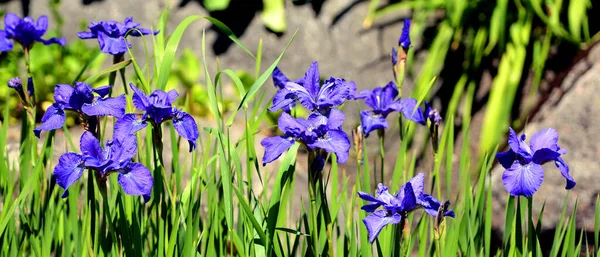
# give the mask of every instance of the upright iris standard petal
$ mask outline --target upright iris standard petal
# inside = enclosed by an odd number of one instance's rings
[[[409,182],[404,185],[401,189],[402,196],[398,198],[402,199],[401,200],[401,203],[398,209],[398,211],[403,212],[409,212],[416,209],[418,206],[417,198],[421,196],[419,195],[415,195],[415,191],[414,191],[411,183]]]
[[[555,129],[551,128],[546,128],[536,133],[532,136],[530,140],[531,150],[535,152],[542,149],[549,149],[554,151],[558,151],[558,133]]]
[[[189,141],[189,150],[190,152],[196,148],[196,142],[199,136],[198,128],[195,121],[191,115],[182,111],[177,111],[173,118],[173,126],[180,136]]]
[[[318,64],[315,60],[315,62],[312,62],[308,70],[306,71],[304,79],[304,83],[303,85],[308,93],[311,97],[311,98],[315,98],[318,94],[320,90],[320,74],[318,66]]]
[[[105,158],[105,154],[101,146],[99,141],[91,132],[87,131],[85,131],[82,135],[80,139],[80,149],[83,155],[85,156],[89,156],[93,157],[97,159],[103,159]]]
[[[71,86],[66,84],[57,84],[54,89],[54,98],[57,103],[61,103],[67,106],[69,106],[70,100],[71,102],[71,97],[74,93],[75,89]]]
[[[130,162],[137,152],[137,139],[134,135],[120,139],[115,139],[111,142],[107,143],[107,147],[109,148],[110,154],[110,159],[112,163],[107,169],[118,169],[123,166]]]
[[[132,114],[126,114],[116,121],[114,127],[114,134],[113,138],[118,139],[122,139],[129,136],[133,135],[147,126],[147,122],[139,116],[142,115]]]
[[[521,196],[529,197],[533,195],[538,189],[541,185],[544,178],[543,170],[541,165],[536,164],[532,162],[523,166],[516,161],[512,166],[503,173],[502,178],[504,186],[509,193],[514,196]]]
[[[363,219],[363,223],[364,223],[367,229],[368,233],[369,242],[372,243],[374,242],[378,235],[384,227],[390,224],[396,224],[401,222],[402,218],[401,214],[395,213],[392,215],[387,215],[387,212],[383,210],[377,210]]]
[[[294,144],[294,141],[291,137],[275,136],[273,137],[269,137],[265,138],[261,141],[261,145],[265,148],[265,152],[263,158],[263,167],[267,164],[272,162],[278,158]]]
[[[122,117],[125,113],[125,109],[126,105],[125,94],[115,98],[98,98],[91,103],[86,103],[82,105],[82,112],[89,116],[113,116],[118,118]]]
[[[320,148],[324,150],[329,153],[335,153],[338,163],[345,163],[348,158],[350,146],[350,142],[346,133],[340,130],[331,130],[327,131],[325,136],[317,139],[314,143],[306,144],[312,148]]]
[[[135,107],[139,110],[146,110],[149,106],[150,105],[149,100],[146,94],[138,88],[132,83],[130,83],[130,87],[132,88],[133,92],[132,101]]]
[[[509,134],[508,143],[512,151],[516,153],[526,159],[529,160],[531,159],[533,154],[532,153],[531,148],[524,142],[525,138],[525,137],[524,133],[521,137],[517,136],[516,132],[511,128],[509,126]]]
[[[149,200],[153,184],[154,181],[150,172],[146,167],[139,163],[131,162],[118,172],[118,182],[121,186],[126,194],[143,196],[146,202]]]
[[[71,152],[63,154],[59,159],[59,162],[55,168],[53,174],[56,178],[57,184],[64,189],[64,193],[62,194],[62,198],[68,197],[68,188],[76,181],[80,178],[85,168],[83,159],[81,155]]]
[[[414,177],[409,180],[401,189],[399,193],[400,194],[400,198],[404,198],[405,196],[405,192],[404,187],[406,187],[410,184],[411,190],[411,191],[414,195],[419,196],[423,194],[424,190],[424,182],[425,176],[424,178],[424,173],[419,173]]]
[[[34,129],[34,134],[39,138],[42,131],[54,130],[60,128],[64,125],[66,117],[64,110],[60,104],[55,103],[48,108],[44,114],[42,118],[42,125]]]

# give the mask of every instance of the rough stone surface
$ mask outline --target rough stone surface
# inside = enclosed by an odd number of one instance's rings
[[[600,131],[600,100],[598,93],[600,88],[600,46],[598,45],[589,51],[587,57],[575,65],[563,82],[560,88],[556,89],[538,113],[527,125],[524,132],[529,138],[536,132],[542,129],[550,127],[555,128],[559,134],[559,145],[568,151],[563,157],[570,168],[570,173],[578,184],[571,190],[566,199],[567,193],[565,189],[566,182],[552,162],[544,165],[544,182],[534,196],[534,205],[535,213],[539,212],[544,202],[546,203],[544,214],[543,227],[548,230],[556,226],[563,206],[567,204],[567,212],[571,211],[576,200],[578,200],[577,223],[578,227],[589,231],[593,230],[595,201],[600,193],[600,177],[598,173],[600,169],[600,142],[597,138]],[[502,178],[503,168],[499,164],[492,170],[494,187],[493,193],[494,199],[495,227],[502,228],[503,224],[505,205],[508,194],[503,187]]]

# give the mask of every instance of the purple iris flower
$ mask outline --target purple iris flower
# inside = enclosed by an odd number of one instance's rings
[[[123,23],[111,20],[97,22],[91,22],[91,25],[88,27],[90,31],[78,32],[78,37],[82,39],[97,39],[100,46],[101,51],[108,54],[117,55],[124,54],[132,46],[125,40],[125,35],[138,36],[151,34],[155,35],[159,33],[159,31],[154,31],[144,28],[139,28],[140,24],[133,21],[133,17],[127,17]]]
[[[41,131],[53,130],[63,127],[66,117],[65,110],[75,111],[82,115],[89,117],[100,116],[113,116],[119,118],[123,116],[125,112],[126,101],[124,95],[119,96],[114,98],[110,97],[106,97],[110,90],[110,86],[105,86],[93,88],[88,84],[81,82],[76,82],[74,87],[67,84],[58,84],[55,86],[54,95],[55,102],[47,109],[42,119],[42,125],[33,130],[37,137],[40,137]]]
[[[373,243],[377,236],[386,225],[391,224],[398,224],[404,219],[413,211],[422,207],[429,215],[436,217],[441,207],[444,207],[444,216],[455,217],[454,211],[447,210],[448,203],[442,204],[441,202],[430,195],[423,193],[424,187],[424,174],[420,173],[411,179],[404,185],[397,194],[393,195],[388,192],[388,188],[382,184],[378,184],[377,195],[376,197],[363,192],[357,192],[360,198],[370,202],[362,207],[363,210],[371,213],[363,221],[368,231],[370,243]],[[378,210],[379,207],[383,207],[383,209]]]
[[[56,178],[57,184],[64,189],[63,198],[68,197],[68,188],[81,177],[85,169],[90,169],[97,173],[103,180],[111,173],[118,173],[118,182],[126,193],[130,195],[139,195],[143,196],[146,203],[149,199],[153,184],[153,179],[150,172],[146,167],[139,163],[131,162],[137,151],[137,145],[135,136],[122,139],[117,139],[107,142],[106,147],[103,149],[98,139],[95,138],[91,132],[85,131],[82,135],[80,141],[80,146],[81,154],[70,152],[64,154],[59,158],[59,162],[55,168],[53,173]]]
[[[410,30],[411,20],[407,18],[404,21],[402,32],[398,42],[398,45],[402,47],[405,51],[407,51],[411,44],[410,35]]]
[[[392,111],[400,112],[408,119],[416,122],[420,122],[424,120],[421,108],[416,106],[417,101],[411,98],[401,99],[395,99],[398,95],[398,91],[395,83],[390,81],[385,87],[378,87],[372,90],[368,89],[361,91],[354,99],[363,99],[368,106],[372,108],[372,110],[361,111],[361,116],[363,131],[366,135],[375,130],[388,128],[388,124],[386,118]]]
[[[274,105],[268,109],[273,112],[283,108],[287,108],[297,100],[306,108],[312,111],[320,111],[329,109],[332,107],[341,105],[347,100],[352,100],[356,91],[356,86],[354,82],[347,82],[344,79],[331,77],[330,79],[324,81],[323,85],[320,84],[320,76],[317,62],[313,62],[306,72],[303,80],[298,80],[294,82],[286,81],[284,87],[277,94],[274,100]]]
[[[513,129],[509,127],[510,135],[509,133],[508,143],[510,147],[509,151],[497,153],[496,157],[505,169],[502,178],[505,189],[513,196],[521,196],[530,197],[536,192],[543,182],[544,176],[543,164],[553,160],[556,166],[566,180],[566,189],[570,190],[577,184],[569,173],[569,168],[560,156],[566,154],[566,150],[559,147],[558,142],[558,134],[556,130],[552,128],[548,128],[540,131],[533,135],[530,140],[530,146],[523,141],[527,138],[524,134],[519,137]]]
[[[292,82],[277,66],[275,68],[272,74],[273,83],[275,87],[279,89],[275,95],[272,102],[274,106],[281,106],[281,109],[286,112],[290,112],[293,107],[295,107],[295,103],[297,99],[297,97],[287,89],[286,90],[285,86],[288,82]],[[293,81],[293,82],[300,85],[304,85],[304,78],[300,78]]]
[[[196,148],[196,142],[199,136],[197,124],[191,115],[178,109],[172,105],[178,96],[178,93],[174,90],[167,92],[160,90],[155,90],[149,95],[147,95],[131,83],[130,85],[134,92],[132,98],[134,106],[139,110],[144,111],[143,115],[133,114],[126,114],[115,123],[115,137],[120,138],[127,137],[146,127],[148,120],[155,126],[167,120],[172,120],[173,126],[180,136],[181,136],[189,142],[190,152]]]
[[[45,45],[54,44],[59,44],[63,47],[66,43],[64,38],[51,38],[47,40],[41,38],[46,32],[48,28],[48,20],[47,16],[40,16],[36,22],[30,17],[21,18],[15,14],[10,12],[5,15],[4,19],[5,29],[0,31],[0,52],[4,52],[12,50],[14,41],[21,44],[24,49],[32,49],[34,42],[40,42]]]
[[[264,138],[260,144],[265,147],[265,153],[263,157],[263,166],[275,160],[280,157],[279,156],[293,145],[295,141],[302,143],[312,150],[318,149],[322,149],[329,153],[336,153],[338,163],[344,163],[347,161],[350,147],[350,142],[347,134],[340,129],[344,119],[344,113],[337,109],[331,109],[328,117],[316,111],[309,116],[308,119],[300,118],[296,119],[287,113],[282,113],[278,121],[278,127],[285,134],[282,136],[276,136]]]

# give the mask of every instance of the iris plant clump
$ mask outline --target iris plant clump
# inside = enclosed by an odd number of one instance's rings
[[[542,183],[544,178],[544,172],[542,164],[552,161],[560,171],[562,176],[566,179],[566,189],[570,190],[577,184],[569,173],[569,167],[560,156],[566,154],[566,150],[562,148],[558,145],[558,134],[556,130],[552,128],[547,128],[536,133],[531,137],[529,146],[525,142],[526,137],[524,133],[519,137],[514,130],[509,127],[509,134],[508,143],[510,148],[508,151],[497,153],[496,157],[502,166],[506,169],[503,174],[502,178],[505,189],[513,196],[521,196],[530,197],[538,190]]]
[[[39,17],[37,21],[30,17],[21,18],[17,15],[9,12],[5,14],[4,21],[5,29],[0,31],[0,52],[4,52],[12,50],[14,42],[19,43],[26,51],[32,48],[35,42],[43,43],[44,45],[57,44],[64,46],[66,42],[64,38],[58,38],[42,39],[42,37],[46,32],[48,28],[48,17],[44,15]]]
[[[187,186],[181,196],[179,182],[163,175],[164,167],[162,160],[162,123],[171,121],[174,129],[182,138],[188,141],[190,153],[196,149],[200,132],[194,118],[174,105],[179,95],[176,90],[155,90],[148,94],[130,82],[132,104],[139,112],[125,114],[126,106],[127,84],[123,65],[122,72],[125,95],[110,97],[115,71],[111,75],[109,85],[95,88],[83,82],[77,82],[73,85],[57,84],[54,90],[54,102],[46,111],[41,119],[42,124],[31,132],[32,126],[24,126],[30,134],[34,134],[39,138],[42,131],[54,130],[64,126],[67,110],[77,113],[82,120],[86,130],[79,140],[80,153],[68,152],[61,155],[53,171],[56,184],[64,189],[61,198],[68,197],[70,187],[88,171],[90,181],[94,177],[104,198],[104,219],[97,219],[94,184],[88,185],[88,198],[92,211],[86,212],[86,220],[68,220],[78,215],[76,210],[62,223],[66,224],[64,240],[71,240],[71,224],[91,224],[90,234],[84,237],[91,242],[97,242],[104,239],[104,234],[110,234],[115,244],[128,241],[127,237],[120,234],[123,228],[115,229],[111,226],[97,226],[99,220],[105,223],[116,221],[136,227],[148,224],[149,232],[142,230],[142,234],[158,235],[158,240],[146,240],[133,233],[128,234],[133,238],[134,249],[125,248],[124,252],[143,253],[147,243],[151,248],[158,244],[164,244],[162,240],[165,231],[172,233],[173,243],[169,243],[169,249],[188,249],[190,254],[210,246],[221,233],[207,233],[207,240],[191,240],[199,233],[194,229],[204,229],[203,221],[190,221],[200,204],[194,200],[203,200],[202,190],[213,190],[208,197],[216,196],[214,202],[207,205],[210,213],[217,215],[215,220],[222,220],[232,224],[234,211],[229,207],[215,202],[228,203],[238,202],[249,219],[235,220],[243,230],[252,232],[248,235],[231,237],[235,246],[260,242],[263,255],[279,255],[277,251],[283,249],[275,233],[280,220],[278,216],[280,204],[290,200],[285,198],[293,184],[288,184],[288,173],[278,175],[279,188],[275,188],[268,211],[257,213],[240,193],[247,189],[249,198],[254,195],[251,187],[243,188],[244,178],[233,178],[231,170],[224,165],[239,164],[240,160],[229,156],[229,144],[227,153],[217,148],[215,154],[228,154],[217,159],[208,156],[208,151],[194,170],[200,170],[198,174],[220,174],[207,169],[219,166],[224,169],[219,180],[200,177],[201,187]],[[263,166],[276,160],[297,142],[308,151],[308,167],[309,213],[303,217],[308,236],[302,238],[309,240],[307,253],[317,256],[334,255],[339,247],[334,243],[339,232],[336,218],[345,201],[336,201],[337,206],[328,204],[326,182],[323,173],[325,154],[335,155],[337,162],[342,164],[348,162],[351,143],[342,125],[347,115],[341,110],[347,101],[362,100],[370,109],[360,111],[360,123],[354,138],[357,155],[358,166],[362,165],[363,136],[377,130],[380,141],[381,177],[374,195],[358,190],[371,191],[370,173],[366,172],[362,175],[366,182],[357,189],[358,197],[367,202],[360,208],[368,214],[362,221],[366,228],[367,234],[353,227],[356,223],[348,221],[346,242],[356,242],[360,238],[360,247],[367,247],[379,237],[381,242],[385,233],[379,236],[385,226],[394,225],[396,233],[390,236],[391,255],[408,254],[411,250],[411,240],[401,241],[413,234],[418,234],[420,242],[427,243],[427,230],[421,230],[411,233],[410,215],[421,209],[429,215],[435,217],[434,223],[436,247],[431,249],[432,256],[435,250],[440,256],[445,242],[463,242],[456,237],[466,229],[477,231],[491,223],[486,213],[485,224],[466,228],[462,225],[472,221],[471,214],[481,214],[484,204],[491,205],[492,191],[487,191],[486,199],[466,204],[454,226],[450,226],[451,240],[442,241],[441,226],[446,217],[455,217],[455,212],[449,209],[450,201],[443,202],[425,192],[425,175],[420,173],[404,183],[395,195],[390,192],[384,174],[384,141],[385,131],[389,126],[386,118],[395,111],[402,114],[399,118],[401,140],[403,133],[402,117],[428,128],[432,141],[436,162],[444,157],[437,157],[438,129],[442,121],[440,113],[426,100],[423,108],[419,106],[420,101],[412,98],[400,98],[407,54],[411,45],[409,19],[405,19],[401,35],[398,42],[399,49],[392,48],[393,81],[382,87],[364,90],[357,94],[357,88],[354,82],[334,77],[321,81],[317,62],[313,62],[305,73],[304,77],[291,80],[277,67],[273,70],[272,79],[277,91],[268,110],[272,112],[282,110],[277,124],[280,134],[264,138],[260,143],[264,147]],[[502,178],[506,190],[513,196],[531,197],[539,188],[544,178],[543,163],[553,162],[566,180],[566,190],[572,189],[576,184],[569,172],[569,168],[561,156],[567,152],[558,145],[558,132],[551,128],[542,130],[532,136],[529,144],[525,143],[525,135],[518,136],[513,129],[509,128],[509,151],[497,153],[496,157],[505,169]],[[77,34],[82,39],[97,39],[101,51],[114,56],[117,63],[131,47],[125,36],[157,35],[158,31],[142,28],[129,17],[122,23],[110,20],[91,23],[88,30]],[[35,22],[30,16],[23,19],[9,12],[5,17],[5,29],[0,31],[0,52],[12,50],[14,42],[21,43],[28,59],[28,51],[36,43],[65,45],[64,39],[52,38],[48,40],[41,39],[48,27],[48,17],[42,16]],[[115,198],[106,197],[107,182],[110,175],[115,173],[117,182],[126,194],[143,197],[144,201],[148,202],[153,189],[154,178],[149,168],[136,161],[138,146],[136,133],[145,128],[151,124],[155,165],[153,169],[159,187],[155,192],[155,202],[159,204],[148,207],[117,200],[118,204],[107,204]],[[35,110],[34,84],[28,62],[28,79],[26,92],[21,81],[18,77],[9,80],[7,85],[16,91],[22,101],[28,105],[29,110]],[[116,118],[112,138],[103,145],[99,123],[102,116],[112,116]],[[293,108],[299,108],[298,103],[310,113],[307,117],[297,117]],[[39,162],[33,158],[23,158],[19,165],[46,162],[44,154]],[[347,249],[339,248],[348,255],[358,255],[357,243]],[[248,147],[248,165],[252,162],[252,141],[245,137]],[[259,215],[267,224],[267,234],[253,216]],[[179,228],[177,224],[185,224],[185,237],[175,235]],[[28,123],[35,124],[35,111],[29,111]],[[37,148],[30,151],[21,151],[23,156],[30,154],[37,158]],[[64,246],[57,253],[68,254],[72,247]],[[180,248],[177,244],[181,239],[192,244]],[[19,231],[9,219],[10,232]],[[259,198],[248,199],[257,206],[261,205]],[[238,229],[229,227],[226,233],[239,233]],[[408,248],[399,250],[394,248],[402,242]],[[0,242],[12,237],[3,237],[4,227],[0,232]],[[369,171],[367,165],[357,168],[357,173],[363,170]],[[21,200],[17,200],[9,209],[15,210]],[[400,161],[397,166],[401,171],[406,165]],[[465,201],[472,201],[472,194],[466,194]],[[36,138],[32,135],[28,138],[37,146]],[[43,208],[31,208],[33,213],[48,206],[44,204]],[[298,235],[303,232],[283,228]],[[169,194],[161,194],[164,185]],[[420,226],[429,226],[429,222],[420,222]],[[526,238],[535,244],[538,238]],[[213,250],[205,251],[215,254],[224,253]],[[246,229],[249,222],[253,222],[251,230]],[[233,201],[232,188],[238,197]],[[402,229],[405,238],[397,237]],[[392,181],[399,181],[400,177],[395,175]],[[377,244],[379,255],[384,253]],[[181,213],[181,206],[189,209]],[[180,222],[179,218],[186,218],[187,222]],[[52,146],[51,141],[47,139],[48,147]],[[249,165],[248,172],[256,166]],[[528,229],[535,229],[532,222]],[[470,189],[470,185],[466,183],[464,188]],[[53,242],[48,249],[54,250]],[[364,252],[368,253],[373,250],[367,248]],[[483,183],[480,192],[485,192]],[[514,215],[523,215],[518,210]],[[355,217],[352,212],[346,217]],[[247,137],[256,131],[249,131]],[[434,176],[434,183],[440,179]],[[471,238],[468,244],[476,242]],[[253,247],[249,247],[239,250],[249,250]],[[6,217],[17,216],[9,213]],[[148,150],[146,158],[151,158]],[[538,232],[531,230],[529,235]],[[123,213],[133,210],[129,215]],[[260,241],[255,238],[256,231]],[[485,241],[492,237],[488,234]],[[290,170],[296,167],[290,164]],[[199,178],[193,174],[190,178]],[[87,253],[88,249],[81,249]]]
[[[360,198],[369,202],[360,209],[370,213],[363,221],[369,234],[369,242],[373,243],[377,236],[386,225],[393,224],[397,224],[405,220],[410,213],[421,208],[428,214],[435,217],[439,215],[441,208],[443,208],[442,215],[445,216],[455,217],[454,211],[448,210],[449,202],[443,204],[433,196],[424,193],[424,173],[419,173],[418,175],[409,180],[406,184],[402,186],[398,193],[394,195],[390,194],[387,187],[380,183],[378,184],[377,195],[376,197],[364,192],[357,192]],[[379,206],[384,208],[378,210]]]
[[[113,55],[121,55],[128,51],[131,46],[126,40],[124,36],[129,35],[137,37],[151,34],[155,35],[159,33],[159,31],[153,31],[149,29],[139,27],[139,23],[134,22],[132,17],[127,17],[122,24],[118,21],[110,20],[95,22],[91,22],[91,25],[87,28],[91,31],[78,32],[78,37],[82,39],[97,39],[102,52]]]

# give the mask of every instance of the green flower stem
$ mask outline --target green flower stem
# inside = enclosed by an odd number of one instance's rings
[[[411,231],[410,232],[411,225],[410,221],[406,221],[408,220],[408,214],[404,214],[402,220],[401,224],[402,230],[402,235],[401,246],[402,244],[401,251],[401,255],[399,256],[408,256],[410,255],[409,250]]]
[[[326,192],[323,181],[322,174],[322,169],[316,170],[312,170],[314,161],[319,152],[310,150],[309,153],[308,163],[309,177],[309,191],[311,202],[311,207],[310,212],[313,224],[313,229],[310,234],[313,241],[314,250],[316,254],[321,255],[318,251],[320,249],[319,244],[319,235],[321,230],[325,229],[327,239],[325,248],[329,251],[329,255],[333,256],[333,246],[332,242],[333,232],[331,216],[329,209]],[[318,224],[322,219],[325,224]]]
[[[394,231],[390,239],[390,244],[392,247],[392,256],[395,257],[399,257],[401,254],[402,237],[402,228],[404,227],[405,219],[403,218],[400,223],[393,226]]]
[[[383,183],[385,178],[384,177],[385,156],[384,141],[385,143],[385,130],[383,129],[378,129],[377,132],[378,132],[380,153],[380,182]]]
[[[126,95],[128,95],[128,91],[125,76],[125,67],[121,69],[119,69],[119,71],[123,84],[124,91]],[[117,71],[112,71],[109,75],[109,85],[113,86],[115,83],[116,79]],[[124,54],[119,54],[117,55],[113,55],[113,64],[116,64],[121,62],[124,61]],[[111,96],[112,94],[112,88],[111,90]]]
[[[317,203],[316,194],[317,180],[317,175],[311,169],[312,164],[315,158],[315,151],[308,151],[308,165],[309,191],[310,207],[309,212],[310,218],[310,223],[312,224],[312,228],[309,232],[311,241],[313,241],[309,245],[309,249],[312,249],[313,256],[319,256],[318,252],[319,246],[319,242],[318,238],[319,234],[319,231],[317,227],[318,211],[316,201]]]
[[[532,220],[533,212],[533,196],[529,197],[527,197],[528,211],[527,213],[528,217],[528,222],[527,220],[528,226],[528,240],[529,245],[528,245],[531,256],[537,256],[536,249],[537,243],[535,227],[533,223],[533,218]]]
[[[21,171],[25,172],[36,163],[37,147],[37,141],[33,133],[33,129],[35,126],[36,104],[34,95],[25,94],[27,101],[25,101],[24,106],[23,118],[21,120],[21,147],[20,151],[24,154],[21,155],[20,163]],[[27,75],[25,82],[24,90],[28,90],[28,78],[32,76],[30,65],[30,54],[28,48],[24,48],[24,52]]]

